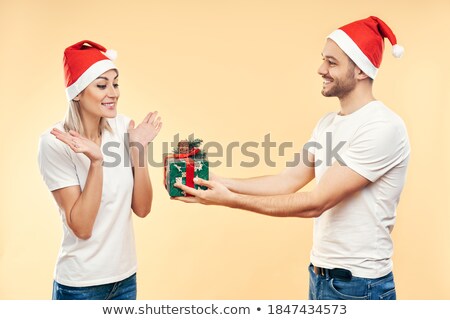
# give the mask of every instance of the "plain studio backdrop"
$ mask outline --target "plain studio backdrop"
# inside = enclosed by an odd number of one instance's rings
[[[394,268],[399,299],[450,299],[450,275],[449,136],[450,102],[448,53],[450,49],[448,16],[450,2],[445,0],[415,1],[215,1],[62,1],[0,0],[0,106],[1,110],[0,277],[0,299],[50,299],[53,271],[62,235],[62,228],[56,205],[40,176],[37,163],[37,144],[41,133],[63,118],[66,110],[62,62],[64,48],[85,38],[118,51],[121,93],[118,111],[140,122],[149,111],[158,110],[163,118],[163,129],[155,140],[150,175],[155,189],[152,213],[145,219],[134,218],[139,267],[138,274],[138,299],[306,299],[308,290],[308,266],[312,235],[312,220],[292,218],[274,218],[222,207],[190,205],[170,200],[162,182],[161,154],[177,133],[183,138],[192,133],[206,142],[218,142],[224,149],[224,155],[210,158],[223,163],[212,170],[219,175],[240,178],[278,173],[308,139],[316,123],[323,114],[340,109],[338,99],[321,96],[322,79],[317,73],[326,36],[339,26],[372,15],[379,16],[389,24],[406,50],[400,61],[390,55],[391,46],[387,40],[383,61],[374,86],[374,94],[405,120],[410,136],[412,151],[407,181],[397,212],[397,221],[394,230]],[[258,164],[249,169],[240,163],[254,161],[240,149],[245,142],[256,142],[259,146],[247,149],[260,157]],[[277,146],[266,152],[261,144],[268,133]],[[276,147],[284,142],[293,144],[282,155]]]

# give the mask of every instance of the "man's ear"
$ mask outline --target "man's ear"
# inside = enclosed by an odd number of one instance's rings
[[[357,80],[363,80],[369,78],[369,76],[365,73],[357,66],[355,66],[355,73]]]

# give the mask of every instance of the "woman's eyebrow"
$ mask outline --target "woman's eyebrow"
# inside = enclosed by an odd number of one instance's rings
[[[100,76],[95,79],[97,80],[98,79],[102,79],[108,81],[109,81],[109,78],[101,76]],[[113,80],[117,79],[118,77],[118,75],[115,76]]]

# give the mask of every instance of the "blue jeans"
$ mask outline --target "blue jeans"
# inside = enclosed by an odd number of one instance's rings
[[[54,281],[53,288],[52,300],[136,300],[136,274],[135,274],[121,281],[103,285],[99,285],[83,287],[73,287],[60,284]]]
[[[337,278],[331,278],[327,271],[324,275],[315,275],[312,264],[309,267],[309,299],[312,300],[396,300],[396,294],[393,273],[391,272],[385,276],[374,279],[355,277],[348,281]]]

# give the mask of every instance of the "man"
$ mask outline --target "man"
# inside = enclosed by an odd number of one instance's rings
[[[209,190],[197,190],[179,184],[175,185],[193,196],[176,198],[182,201],[226,206],[278,217],[302,217],[315,219],[313,245],[311,252],[309,299],[396,299],[395,287],[392,270],[392,256],[393,246],[390,234],[395,223],[395,212],[405,180],[410,150],[406,128],[402,120],[382,103],[374,98],[372,91],[373,80],[381,63],[385,36],[391,41],[395,57],[401,56],[403,49],[396,44],[396,39],[390,28],[378,17],[370,17],[344,26],[329,35],[322,53],[323,61],[317,72],[323,79],[322,94],[327,97],[338,97],[340,104],[340,112],[327,114],[318,123],[314,130],[309,145],[314,145],[302,154],[307,158],[277,175],[246,179],[228,179],[212,176],[210,181],[198,179],[197,184],[206,186]],[[317,186],[310,192],[296,192],[315,177]],[[342,145],[334,162],[330,161],[328,151],[336,147]],[[332,148],[325,145],[332,138]]]

